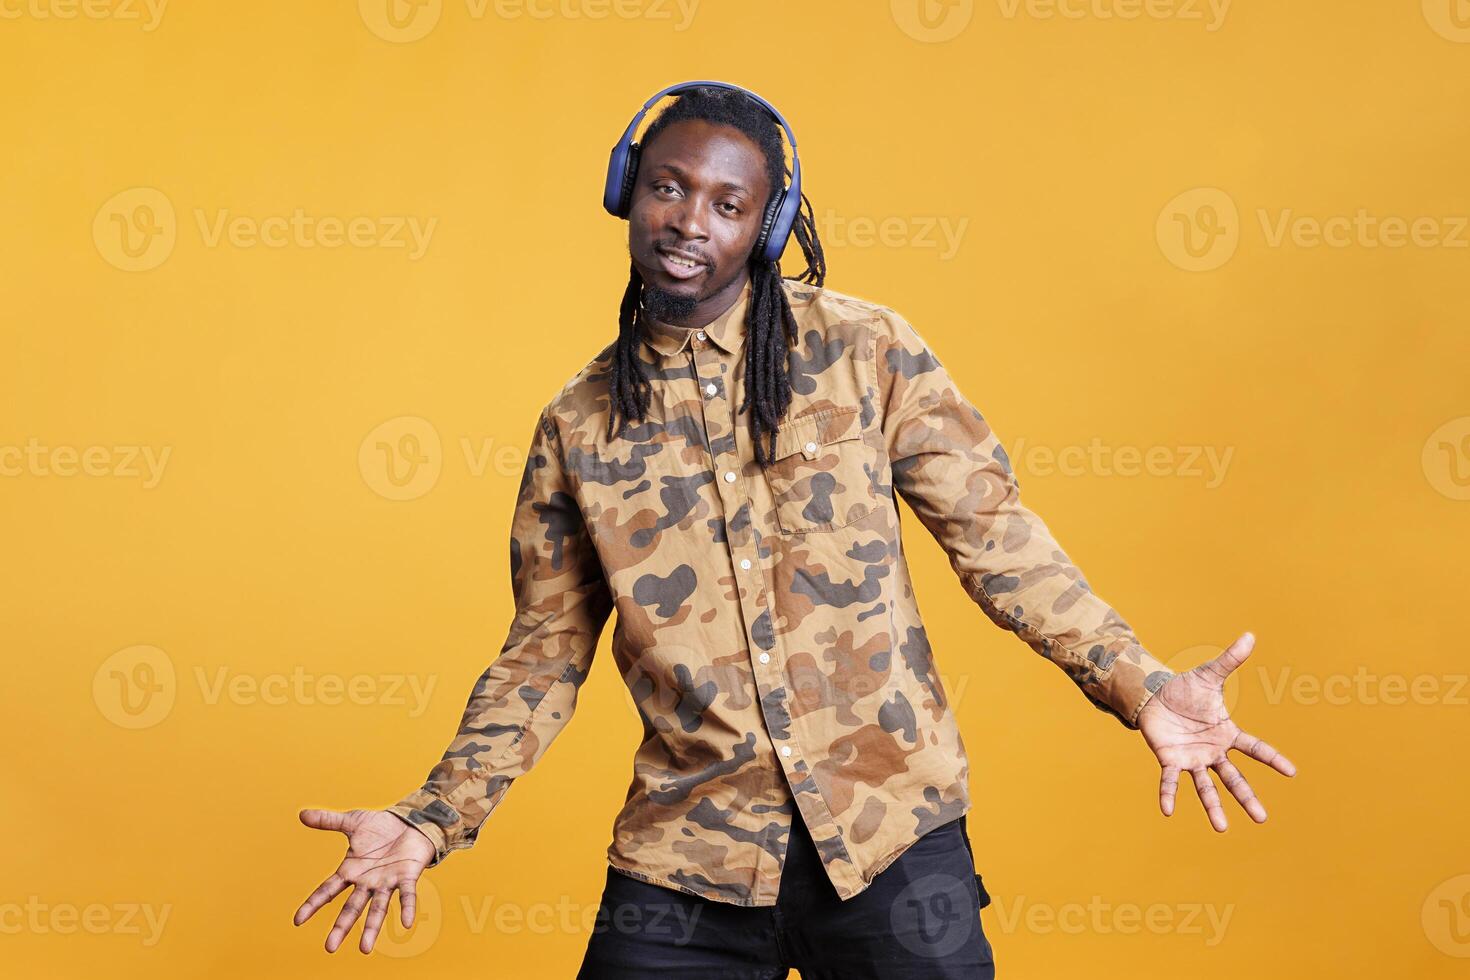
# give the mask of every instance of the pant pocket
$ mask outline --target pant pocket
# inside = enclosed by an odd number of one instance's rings
[[[961,832],[966,848],[969,853],[974,876],[979,908],[984,910],[991,902],[991,898],[984,886],[983,879],[979,872],[974,859],[973,848],[968,836],[966,821],[966,815],[962,815],[959,820]]]

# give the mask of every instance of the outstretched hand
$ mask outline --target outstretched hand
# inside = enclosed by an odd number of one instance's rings
[[[394,888],[400,890],[400,917],[404,928],[411,928],[415,916],[417,880],[433,858],[436,850],[430,839],[388,810],[336,811],[304,808],[298,815],[302,823],[315,829],[340,831],[348,837],[348,851],[335,872],[321,883],[297,910],[292,923],[299,926],[350,885],[352,889],[325,941],[326,951],[335,952],[363,910],[371,902],[359,944],[360,952],[370,953],[387,912]]]
[[[1226,755],[1233,748],[1289,777],[1297,773],[1294,764],[1266,742],[1239,729],[1226,710],[1223,689],[1226,678],[1250,655],[1256,638],[1246,631],[1216,658],[1172,678],[1146,703],[1137,720],[1142,735],[1162,767],[1159,804],[1166,817],[1173,813],[1180,772],[1189,772],[1214,829],[1223,833],[1228,825],[1219,795],[1207,771],[1213,769],[1251,818],[1259,824],[1267,819],[1266,810],[1245,778]]]

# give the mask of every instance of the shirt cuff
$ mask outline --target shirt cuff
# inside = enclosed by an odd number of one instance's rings
[[[435,848],[435,856],[427,867],[431,868],[442,862],[451,850],[469,846],[468,842],[463,843],[462,821],[458,812],[439,796],[422,789],[410,794],[386,809],[426,835]]]
[[[1165,664],[1154,657],[1139,643],[1129,640],[1115,653],[1106,654],[1102,662],[1108,666],[1100,672],[1100,697],[1126,728],[1138,730],[1137,718],[1142,709],[1160,688],[1175,675]]]

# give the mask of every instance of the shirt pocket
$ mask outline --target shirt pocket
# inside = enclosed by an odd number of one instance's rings
[[[850,525],[871,513],[877,502],[870,476],[873,452],[865,441],[858,405],[825,409],[784,421],[777,432],[773,456],[763,469],[773,497],[778,526],[783,533],[825,532]]]

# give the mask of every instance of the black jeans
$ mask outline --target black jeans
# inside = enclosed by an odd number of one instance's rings
[[[945,980],[994,980],[993,952],[982,928],[978,911],[990,903],[975,866],[963,816],[926,833],[857,895],[841,902],[821,865],[812,841],[799,815],[793,821],[787,858],[775,907],[735,906],[641,881],[609,867],[603,897],[577,980],[622,980],[652,976],[704,980],[765,980],[789,977],[789,968],[799,969],[804,980],[859,980],[863,978]]]

